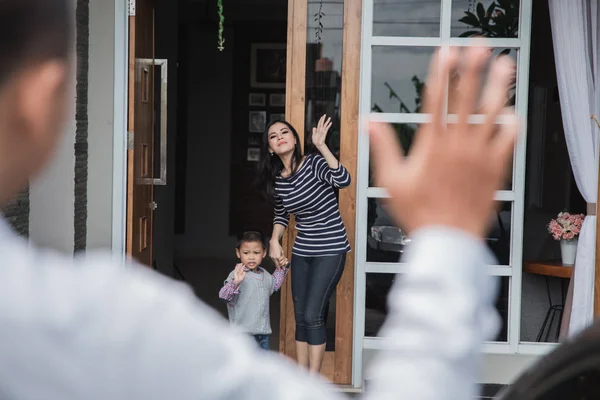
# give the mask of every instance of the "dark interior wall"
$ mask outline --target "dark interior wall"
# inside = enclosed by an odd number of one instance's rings
[[[250,73],[250,45],[255,42],[286,43],[287,0],[272,1],[254,0],[250,2],[231,1],[226,8],[225,49],[222,53],[217,48],[216,8],[212,2],[188,3],[180,14],[180,43],[186,46],[181,49],[180,58],[182,62],[180,79],[186,83],[180,98],[185,94],[186,105],[180,107],[180,124],[185,125],[186,137],[179,139],[179,146],[185,145],[185,165],[181,164],[182,148],[178,155],[177,215],[176,258],[217,258],[232,257],[236,236],[241,229],[257,226],[252,222],[231,228],[245,217],[248,221],[265,220],[261,208],[267,210],[267,229],[271,226],[270,210],[262,200],[253,202],[255,206],[233,212],[231,204],[250,204],[247,198],[241,198],[249,189],[254,176],[255,163],[246,163],[246,156],[248,145],[248,101]],[[181,187],[183,178],[185,187]]]
[[[235,45],[233,37],[228,37],[224,52],[219,52],[216,47],[216,28],[213,23],[199,22],[185,26],[188,46],[186,57],[187,62],[185,81],[187,96],[187,124],[185,179],[185,232],[177,237],[177,257],[221,257],[232,252],[236,239],[230,236],[228,230],[229,213],[230,147],[232,120],[232,93],[233,49]],[[234,28],[228,26],[228,33],[232,32]]]
[[[158,207],[155,212],[154,247],[154,253],[155,267],[161,272],[169,276],[174,276],[174,266],[175,236],[174,232],[175,220],[176,157],[176,153],[178,125],[177,115],[178,111],[178,65],[179,61],[178,46],[178,20],[179,10],[177,1],[167,0],[156,0],[156,45],[155,50],[157,59],[168,59],[167,126],[167,186],[155,186],[154,197]],[[155,158],[159,156],[159,149],[155,147]]]
[[[249,144],[249,136],[259,137],[263,135],[249,132],[249,110],[267,112],[267,122],[272,113],[285,113],[285,108],[273,107],[270,103],[269,95],[275,93],[284,94],[286,89],[277,89],[252,87],[249,66],[251,62],[251,44],[263,43],[286,44],[287,26],[285,21],[278,21],[273,23],[241,22],[236,25],[235,36],[234,64],[233,79],[234,83],[233,102],[233,121],[231,147],[231,169],[236,172],[230,182],[231,197],[229,203],[229,233],[235,235],[247,230],[257,230],[266,235],[270,235],[272,228],[272,205],[261,196],[254,185],[256,174],[257,163],[247,160],[247,148],[259,148]],[[266,105],[249,107],[249,97],[250,93],[264,94],[266,99]]]

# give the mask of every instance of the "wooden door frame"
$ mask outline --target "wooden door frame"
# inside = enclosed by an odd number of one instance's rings
[[[140,195],[143,200],[148,200],[148,204],[141,207],[149,207],[154,200],[153,180],[144,180],[150,182],[143,182],[136,173],[136,166],[140,160],[135,158],[136,144],[143,137],[141,132],[135,132],[137,128],[136,123],[136,104],[136,98],[138,94],[136,88],[136,78],[138,71],[140,58],[155,60],[155,17],[154,0],[142,0],[151,12],[147,15],[140,13],[140,8],[146,11],[144,7],[140,7],[137,0],[130,10],[128,17],[128,67],[127,71],[128,81],[127,112],[127,135],[126,184],[126,208],[125,257],[129,262],[133,261],[133,255],[136,254],[134,240],[136,228],[136,203]],[[147,254],[149,254],[148,267],[152,267],[153,255],[153,210],[146,210],[149,228],[146,228],[147,238]],[[138,32],[138,27],[145,27],[137,24],[138,16],[146,16],[151,19],[150,34],[149,33],[151,44],[147,47],[137,47],[144,39],[148,40],[148,36],[138,35],[145,32]],[[148,95],[151,96],[147,102],[153,110],[154,106],[154,70],[152,65],[149,81]],[[150,148],[147,162],[143,165],[154,166],[154,141],[153,136],[150,140]],[[150,126],[155,121],[152,113]],[[146,193],[146,197],[140,186]],[[139,52],[143,53],[141,58]]]
[[[348,233],[348,238],[352,247],[355,248],[356,217],[358,132],[361,40],[362,36],[362,0],[344,0],[343,46],[342,53],[340,151],[340,161],[352,176],[352,184],[347,188],[340,191],[339,202],[340,212]],[[300,143],[304,142],[307,24],[307,0],[288,0],[287,76],[286,85],[286,118],[296,129],[300,137]],[[354,304],[355,252],[350,252],[347,257],[345,270],[338,285],[336,295],[336,327],[335,352],[327,352],[324,361],[324,369],[333,367],[333,374],[326,376],[336,384],[348,385],[352,384],[354,312]],[[286,279],[281,292],[280,344],[280,351],[295,359],[295,344],[293,327],[294,321],[290,279]],[[291,221],[283,240],[287,254],[291,254],[291,248],[295,235],[294,222]]]

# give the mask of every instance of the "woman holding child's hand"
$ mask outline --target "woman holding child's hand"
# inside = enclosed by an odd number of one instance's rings
[[[277,267],[285,267],[289,262],[284,253],[280,242],[292,213],[295,217],[298,234],[292,250],[291,265],[291,280],[296,322],[296,346],[298,363],[316,373],[320,371],[325,350],[326,336],[325,308],[343,272],[346,256],[350,247],[340,214],[334,189],[346,188],[351,182],[350,175],[326,145],[327,134],[332,125],[331,119],[324,114],[313,129],[311,139],[316,151],[303,156],[299,136],[294,128],[284,120],[270,123],[263,137],[259,167],[259,181],[264,192],[274,205],[274,225],[269,254]]]

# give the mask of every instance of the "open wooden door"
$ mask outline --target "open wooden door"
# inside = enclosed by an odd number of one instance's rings
[[[154,6],[152,0],[129,0],[129,82],[128,115],[127,230],[126,250],[128,258],[133,258],[148,266],[152,266],[153,216],[156,205],[153,200],[154,150],[154,32]]]
[[[286,118],[297,130],[303,143],[320,116],[325,113],[333,117],[334,122],[327,144],[353,177],[351,186],[339,192],[339,206],[351,246],[355,249],[356,207],[356,179],[357,159],[361,34],[362,0],[347,0],[327,4],[306,0],[288,0],[288,24],[286,102]],[[354,251],[347,255],[345,269],[329,308],[327,349],[321,373],[337,385],[352,385],[352,364],[354,315]],[[286,279],[281,295],[280,351],[295,359],[295,324],[290,279]],[[296,233],[292,220],[284,238],[284,247],[286,254],[290,254]],[[343,19],[329,19],[324,27],[319,19],[326,15],[343,15]]]

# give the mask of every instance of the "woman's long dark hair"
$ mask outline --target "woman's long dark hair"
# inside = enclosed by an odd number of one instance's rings
[[[279,123],[286,125],[290,131],[294,136],[296,143],[292,156],[292,175],[296,172],[299,165],[302,159],[302,148],[299,136],[294,127],[286,121],[279,120],[271,122],[267,127],[263,135],[261,144],[260,159],[258,164],[256,184],[263,194],[268,200],[273,201],[274,197],[275,180],[281,173],[284,167],[280,158],[276,155],[271,155],[269,148],[269,130],[274,124]]]

